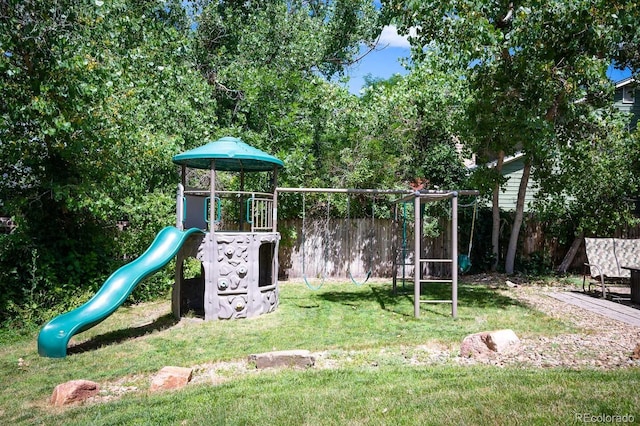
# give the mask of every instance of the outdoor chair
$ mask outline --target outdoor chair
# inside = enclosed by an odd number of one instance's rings
[[[640,264],[640,239],[604,238],[585,238],[584,243],[588,261],[584,264],[585,268],[582,279],[582,287],[583,291],[591,292],[591,286],[599,284],[602,290],[602,297],[607,297],[607,288],[612,287],[629,286],[631,273],[628,269],[623,268]],[[587,285],[587,275],[590,275],[590,279]],[[590,280],[595,279],[595,283]]]
[[[603,297],[607,296],[608,287],[630,286],[630,271],[627,267],[640,265],[640,239],[598,238],[585,238],[585,247],[587,258],[583,275],[583,291],[591,292],[592,285],[600,285]],[[587,285],[587,274],[591,278]],[[596,280],[595,284],[591,279]]]

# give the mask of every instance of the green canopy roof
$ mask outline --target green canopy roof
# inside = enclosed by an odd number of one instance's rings
[[[202,169],[211,169],[211,160],[215,160],[215,169],[225,171],[269,171],[274,169],[274,167],[282,168],[284,164],[281,160],[258,149],[254,148],[237,138],[231,137],[224,137],[218,140],[177,155],[173,157],[173,162],[180,165],[184,165],[188,167]]]

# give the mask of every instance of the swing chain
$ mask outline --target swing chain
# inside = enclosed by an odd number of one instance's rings
[[[307,277],[306,270],[306,241],[305,237],[306,233],[306,199],[304,191],[303,193],[303,210],[302,217],[303,221],[302,226],[302,269],[303,279],[308,288],[312,290],[318,290],[323,286],[326,279],[326,272],[328,252],[330,205],[330,195],[327,201],[327,213],[325,225],[324,261],[322,275],[322,279],[319,285],[315,286],[310,283]]]
[[[349,260],[347,268],[347,272],[351,280],[355,285],[360,286],[366,283],[372,274],[373,260],[372,248],[371,237],[368,242],[370,244],[369,255],[369,270],[368,270],[365,278],[363,282],[358,282],[353,276],[351,270],[351,261]],[[371,218],[372,220],[370,232],[373,233],[374,231],[375,219],[375,196],[372,205]],[[350,229],[351,224],[350,215],[350,198],[347,194],[347,224]],[[348,252],[351,253],[351,232],[348,232],[347,244],[348,246]]]

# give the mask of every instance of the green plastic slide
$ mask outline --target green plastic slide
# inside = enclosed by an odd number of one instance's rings
[[[96,325],[108,317],[127,299],[139,282],[149,275],[157,271],[167,264],[175,255],[190,235],[202,231],[197,228],[182,231],[174,227],[166,227],[160,231],[148,249],[138,258],[116,270],[104,283],[95,295],[83,305],[71,311],[58,316],[43,326],[38,337],[38,352],[41,356],[53,358],[64,358],[67,354],[67,346],[71,337]]]

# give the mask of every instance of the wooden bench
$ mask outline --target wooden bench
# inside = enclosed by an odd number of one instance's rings
[[[629,266],[640,265],[640,239],[600,238],[585,238],[585,248],[587,257],[587,261],[583,275],[583,291],[587,291],[591,292],[591,286],[596,284],[589,280],[588,286],[588,290],[585,287],[586,283],[587,269],[588,269],[590,277],[598,281],[602,290],[602,297],[606,297],[607,290],[607,286],[618,286],[623,285],[628,286],[631,273]]]

